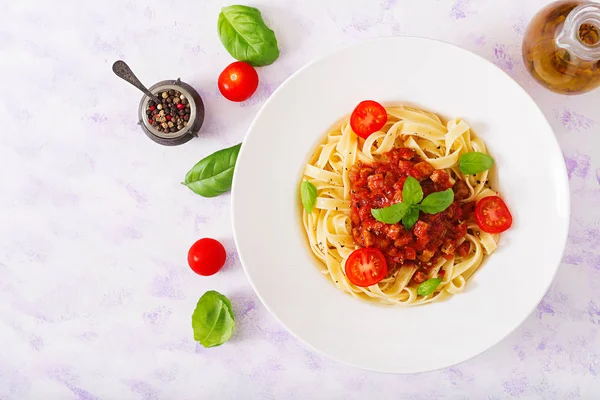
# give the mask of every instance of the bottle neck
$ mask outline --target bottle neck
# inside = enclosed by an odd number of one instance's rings
[[[600,61],[600,4],[596,3],[583,3],[572,10],[567,17],[560,33],[556,38],[556,45],[567,50],[573,55],[581,59],[588,61]]]

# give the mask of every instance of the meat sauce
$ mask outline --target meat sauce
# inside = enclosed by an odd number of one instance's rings
[[[452,259],[456,254],[464,258],[470,251],[470,242],[465,242],[459,246],[458,242],[468,233],[466,221],[472,217],[475,203],[460,203],[469,196],[469,189],[464,181],[459,180],[453,185],[448,174],[444,171],[435,169],[421,158],[413,149],[403,148],[396,148],[382,155],[380,161],[369,164],[357,162],[348,173],[352,185],[351,196],[351,210],[352,234],[355,242],[362,247],[376,247],[384,253],[388,267],[388,276],[392,275],[402,266],[414,266],[418,268],[412,278],[415,283],[421,283],[426,280],[430,269],[442,258]],[[454,188],[454,202],[443,212],[432,215],[420,212],[419,219],[409,231],[400,223],[388,224],[377,221],[371,214],[371,208],[383,208],[402,201],[402,189],[408,176],[412,176],[419,181],[425,197],[431,193]]]

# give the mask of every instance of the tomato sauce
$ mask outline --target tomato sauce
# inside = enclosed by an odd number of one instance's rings
[[[427,280],[428,271],[442,258],[451,259],[457,254],[463,257],[471,251],[469,242],[457,245],[467,232],[466,220],[471,218],[476,203],[460,203],[469,196],[469,190],[465,182],[459,180],[453,185],[448,174],[442,170],[436,170],[412,149],[404,148],[396,148],[384,154],[378,162],[368,164],[357,162],[348,173],[352,185],[351,196],[351,210],[352,234],[355,242],[362,247],[375,247],[382,251],[386,259],[389,277],[402,266],[414,266],[418,268],[412,279],[416,284]],[[410,230],[406,230],[401,223],[389,224],[377,221],[371,214],[371,208],[383,208],[402,201],[402,189],[408,176],[412,176],[419,181],[425,197],[430,194],[452,188],[455,194],[454,201],[445,211],[432,215],[420,212],[419,219]]]

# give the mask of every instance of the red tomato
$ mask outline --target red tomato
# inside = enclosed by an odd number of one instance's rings
[[[346,262],[345,267],[346,276],[354,285],[362,287],[367,287],[377,283],[384,279],[387,273],[387,264],[383,253],[378,248],[361,248],[351,253]]]
[[[384,107],[380,104],[371,100],[366,100],[358,104],[358,105],[351,114],[350,123],[352,130],[359,136],[365,139],[373,133],[378,131],[384,126],[387,121],[387,113]]]
[[[226,259],[226,252],[222,244],[217,240],[209,238],[203,238],[194,243],[189,250],[188,255],[188,262],[191,269],[199,275],[208,276],[215,274],[223,267]]]
[[[256,90],[258,86],[259,79],[256,71],[249,63],[239,61],[228,65],[220,75],[218,81],[218,86],[221,93],[224,97],[231,101],[238,102],[244,101],[251,97]]]
[[[503,232],[510,228],[512,224],[512,216],[505,203],[500,197],[494,196],[488,196],[480,200],[476,205],[475,212],[475,216],[478,226],[485,232],[494,234]]]

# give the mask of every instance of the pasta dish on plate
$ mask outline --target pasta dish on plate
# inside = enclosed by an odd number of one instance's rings
[[[321,272],[340,289],[356,297],[388,304],[411,306],[440,301],[463,291],[469,279],[498,245],[499,234],[511,227],[512,217],[506,205],[490,185],[490,168],[495,164],[483,141],[477,137],[466,122],[458,118],[445,122],[434,113],[408,107],[384,107],[375,101],[367,100],[360,103],[351,114],[333,127],[317,147],[304,168],[300,189],[303,211],[303,225],[312,251],[318,259]]]

